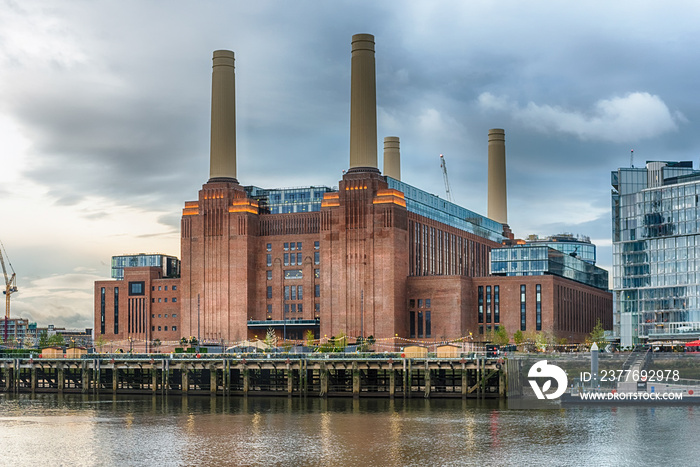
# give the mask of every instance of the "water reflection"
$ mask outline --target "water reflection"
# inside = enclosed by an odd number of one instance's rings
[[[576,408],[544,411],[509,410],[498,401],[398,399],[237,398],[134,396],[100,397],[73,395],[1,395],[0,400],[0,434],[3,440],[4,459],[17,459],[19,465],[46,463],[46,452],[53,452],[62,465],[258,465],[262,464],[327,466],[346,465],[437,465],[502,464],[567,465],[585,463],[696,464],[699,453],[694,436],[698,419],[693,407],[662,407]]]

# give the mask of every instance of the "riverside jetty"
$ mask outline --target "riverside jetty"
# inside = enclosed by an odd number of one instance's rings
[[[338,397],[503,398],[506,393],[506,366],[504,360],[481,355],[453,358],[407,358],[397,354],[281,354],[200,354],[90,354],[77,358],[0,358],[0,391],[16,393],[60,393],[242,396],[252,395]]]

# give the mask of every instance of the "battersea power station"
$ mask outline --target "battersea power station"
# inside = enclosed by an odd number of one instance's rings
[[[162,255],[130,255],[112,258],[112,280],[95,282],[95,338],[105,341],[175,342],[193,335],[201,342],[232,344],[265,336],[272,328],[280,339],[299,340],[311,333],[321,339],[339,335],[433,342],[470,338],[481,343],[502,325],[510,334],[542,331],[569,342],[581,342],[599,320],[607,330],[612,327],[612,301],[606,272],[595,265],[595,260],[576,253],[596,249],[587,239],[573,238],[537,242],[516,240],[507,224],[505,137],[503,129],[484,130],[488,140],[488,216],[483,216],[402,182],[398,136],[383,139],[383,171],[379,170],[376,107],[375,44],[373,35],[359,34],[351,38],[351,122],[348,166],[336,189],[321,186],[271,189],[241,185],[237,175],[234,53],[222,49],[213,53],[211,121],[210,176],[194,201],[185,201],[181,222],[181,259]],[[568,243],[577,247],[571,253],[557,247]]]

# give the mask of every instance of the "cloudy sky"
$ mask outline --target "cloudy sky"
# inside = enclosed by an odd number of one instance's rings
[[[184,201],[193,200],[208,177],[211,59],[213,49],[231,49],[236,55],[238,179],[244,184],[272,187],[337,184],[348,164],[349,136],[350,38],[358,32],[376,35],[378,135],[401,137],[402,180],[444,197],[439,154],[445,154],[454,201],[485,215],[487,133],[490,128],[506,129],[509,224],[518,237],[566,232],[587,235],[599,246],[599,265],[610,267],[610,170],[629,165],[632,148],[637,166],[647,160],[691,160],[698,166],[700,103],[698,98],[700,34],[698,2],[604,1],[569,2],[547,1],[201,1],[0,1],[0,237],[17,276],[18,293],[13,295],[13,315],[72,328],[92,327],[93,281],[109,277],[111,255],[154,251],[179,256],[179,219]]]

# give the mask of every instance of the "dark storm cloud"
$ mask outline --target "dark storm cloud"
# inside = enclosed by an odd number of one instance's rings
[[[692,97],[698,76],[697,61],[698,30],[692,19],[698,7],[682,2],[662,6],[592,2],[553,7],[553,3],[406,2],[399,4],[368,2],[259,2],[244,3],[110,2],[103,4],[53,7],[50,12],[69,46],[46,63],[26,62],[18,52],[3,75],[4,109],[20,122],[33,145],[31,163],[24,170],[25,176],[47,188],[57,204],[72,205],[89,196],[101,196],[119,204],[166,212],[158,221],[177,230],[183,200],[196,199],[199,187],[208,179],[209,97],[212,49],[227,48],[236,53],[238,177],[242,184],[275,187],[337,183],[347,165],[349,132],[350,35],[364,31],[376,35],[379,162],[384,135],[400,136],[403,180],[444,197],[438,154],[445,153],[455,201],[485,215],[487,133],[490,128],[506,128],[510,222],[517,235],[548,234],[559,228],[595,236],[606,229],[611,169],[629,164],[629,151],[634,148],[640,164],[645,159],[694,159],[700,144],[693,128],[700,115],[699,103]],[[552,213],[566,219],[558,224]]]

